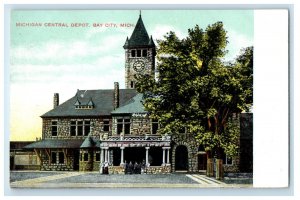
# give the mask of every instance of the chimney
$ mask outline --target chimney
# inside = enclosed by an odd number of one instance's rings
[[[118,82],[114,82],[114,103],[113,101],[114,109],[115,109],[119,107],[119,83]]]
[[[53,104],[53,108],[56,108],[59,104],[59,94],[58,93],[54,93]]]

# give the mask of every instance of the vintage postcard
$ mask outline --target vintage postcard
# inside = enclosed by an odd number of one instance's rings
[[[232,188],[253,188],[253,64],[254,34],[254,10],[12,10],[10,18],[10,178],[10,188],[114,188],[118,187],[153,188]]]

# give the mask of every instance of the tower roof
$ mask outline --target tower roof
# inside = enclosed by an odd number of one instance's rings
[[[150,39],[149,36],[147,32],[142,19],[141,14],[140,15],[133,32],[129,40],[128,37],[123,47],[126,49],[126,48],[139,47],[154,47],[155,45],[151,37]]]

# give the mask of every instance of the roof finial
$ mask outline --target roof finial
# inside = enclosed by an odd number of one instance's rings
[[[140,12],[139,16],[141,17],[141,9]]]

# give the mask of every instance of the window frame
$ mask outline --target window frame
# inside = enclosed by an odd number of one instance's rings
[[[95,155],[95,160],[96,162],[100,162],[100,152],[96,152]]]
[[[56,150],[52,150],[54,151],[51,151],[50,156],[51,154],[51,165],[56,164],[65,164],[65,156],[63,151]],[[62,162],[61,160],[62,158]]]
[[[81,137],[88,136],[91,130],[91,120],[89,119],[79,119],[75,120],[71,120],[70,123],[70,133],[69,131],[70,136],[75,137]],[[75,136],[74,133],[74,126],[75,128]],[[88,133],[85,132],[89,131],[88,132]],[[81,133],[80,135],[78,134]],[[88,127],[90,128],[87,128]]]
[[[53,137],[57,137],[58,135],[58,120],[52,120],[51,123],[51,136]],[[54,128],[56,128],[56,131],[54,131]],[[55,132],[55,136],[54,134]]]
[[[84,162],[88,162],[89,161],[89,157],[88,152],[83,152],[83,160]]]
[[[132,121],[130,117],[119,117],[117,118],[116,119],[117,129],[116,134],[119,135],[123,132],[124,135],[131,135],[131,127]],[[125,130],[129,130],[129,132],[127,133],[125,133]],[[119,127],[121,127],[121,131],[119,131]],[[128,121],[124,122],[126,121],[124,120],[130,120]],[[130,125],[129,126],[129,127],[126,126]]]
[[[159,130],[160,126],[159,122],[156,120],[151,119],[151,135],[156,135],[158,130]],[[153,126],[154,124],[157,125],[157,128],[155,133],[153,133]]]
[[[136,56],[136,50],[134,49],[132,49],[130,53],[130,57],[135,58]]]
[[[62,151],[58,151],[58,164],[64,164],[65,162],[65,157],[63,152]],[[62,161],[61,163],[61,159],[62,157]]]
[[[136,57],[141,58],[142,56],[142,50],[141,49],[137,49],[136,52]]]
[[[111,131],[111,125],[109,124],[111,124],[109,119],[103,119],[103,132],[107,132]],[[108,127],[108,130],[105,129]]]
[[[142,57],[147,57],[148,55],[147,56],[148,52],[147,49],[142,49]]]
[[[57,151],[51,151],[51,155],[50,153],[51,157],[51,164],[57,164]]]

